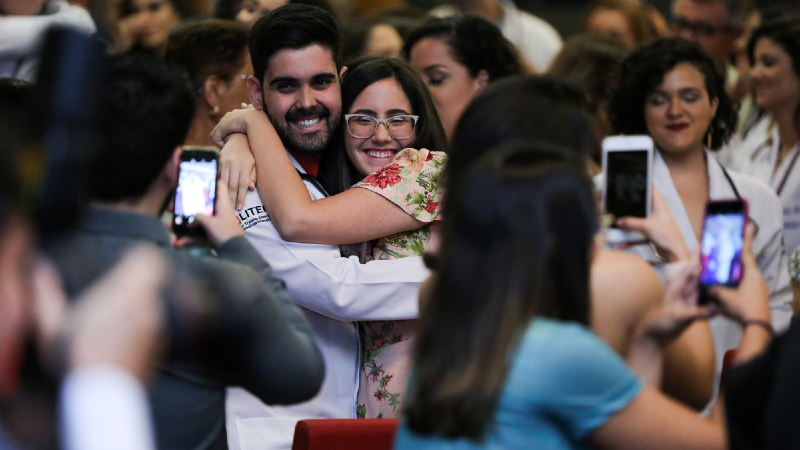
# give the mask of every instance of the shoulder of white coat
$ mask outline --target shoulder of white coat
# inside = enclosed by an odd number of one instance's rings
[[[754,210],[763,210],[768,211],[774,209],[782,214],[781,203],[779,198],[772,188],[762,181],[752,176],[735,171],[728,170],[728,172],[740,193],[740,195],[746,199],[752,215]]]

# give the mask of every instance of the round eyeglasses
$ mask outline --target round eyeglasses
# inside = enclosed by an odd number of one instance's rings
[[[386,128],[389,135],[395,139],[404,139],[410,137],[414,132],[417,121],[420,116],[412,115],[401,115],[390,117],[386,119],[377,119],[371,116],[362,114],[348,114],[344,116],[349,133],[354,137],[364,139],[371,137],[375,132],[379,124],[383,123]]]

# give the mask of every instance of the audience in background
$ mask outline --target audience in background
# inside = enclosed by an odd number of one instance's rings
[[[281,6],[292,3],[301,4],[306,4],[323,8],[330,13],[335,16],[334,7],[328,0],[216,0],[213,5],[213,17],[221,19],[234,20],[245,25],[248,29],[252,27],[259,18],[273,10]]]
[[[519,10],[512,0],[445,0],[441,6],[432,10],[432,15],[442,17],[451,16],[458,13],[478,16],[496,25],[505,37],[516,46],[521,53],[525,66],[532,66],[535,71],[544,71],[549,65],[552,59],[560,49],[562,42],[560,35],[550,24],[526,11]]]
[[[344,28],[344,57],[345,61],[361,56],[370,55],[393,57],[400,57],[404,42],[399,30],[388,20],[382,17],[377,17],[363,20]]]
[[[228,112],[250,102],[246,79],[254,73],[247,47],[248,30],[245,26],[234,22],[216,19],[209,19],[181,25],[170,33],[165,55],[166,60],[174,62],[183,68],[188,74],[196,94],[195,113],[184,143],[191,146],[216,146],[210,133],[222,117]]]
[[[466,15],[446,18],[431,18],[410,32],[406,39],[404,51],[411,65],[422,77],[428,87],[448,138],[452,139],[457,121],[469,102],[490,83],[505,77],[522,73],[523,68],[518,55],[513,46],[494,25],[479,17]]]

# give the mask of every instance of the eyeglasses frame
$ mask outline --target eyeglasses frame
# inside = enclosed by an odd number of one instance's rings
[[[379,124],[383,123],[389,135],[394,139],[405,139],[411,136],[415,132],[419,116],[415,115],[397,115],[384,119],[378,119],[366,114],[346,114],[344,117],[346,126],[349,134],[356,139],[368,139],[375,135]],[[350,130],[349,121],[350,117],[367,117],[371,119],[376,123],[372,133],[368,136],[364,137],[357,136]],[[392,134],[389,128],[388,123],[389,121],[399,117],[410,117],[414,121],[411,133],[407,136],[401,137],[397,137]]]

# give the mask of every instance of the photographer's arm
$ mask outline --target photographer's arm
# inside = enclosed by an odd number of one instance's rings
[[[386,198],[364,189],[351,189],[328,198],[312,201],[302,180],[298,174],[271,123],[263,112],[253,110],[235,111],[241,114],[248,136],[234,135],[229,138],[224,147],[249,145],[253,152],[257,169],[257,188],[262,201],[276,228],[284,239],[297,242],[348,244],[362,242],[421,227],[425,223],[410,216]],[[224,118],[219,127],[226,126]]]

